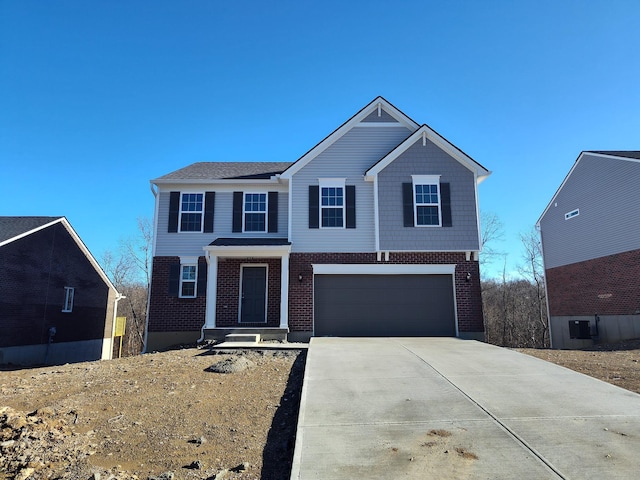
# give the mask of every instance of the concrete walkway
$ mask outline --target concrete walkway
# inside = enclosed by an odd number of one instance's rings
[[[524,354],[478,342],[449,338],[397,338],[383,339],[313,338],[308,352],[291,479],[519,479],[640,479],[640,395]]]

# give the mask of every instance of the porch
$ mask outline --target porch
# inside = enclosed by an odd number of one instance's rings
[[[285,238],[220,238],[204,248],[207,265],[207,284],[205,322],[202,331],[202,339],[223,341],[226,336],[240,333],[259,334],[263,340],[286,341],[288,330],[289,257],[291,245]]]

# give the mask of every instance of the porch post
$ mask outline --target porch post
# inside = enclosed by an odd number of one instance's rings
[[[215,328],[216,326],[217,277],[218,257],[207,251],[206,259],[208,264],[207,279],[206,303],[205,328]]]
[[[280,319],[280,328],[284,329],[288,328],[288,300],[289,278],[289,253],[285,253],[281,258],[281,286]]]

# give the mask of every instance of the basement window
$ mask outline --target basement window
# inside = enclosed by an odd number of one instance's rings
[[[567,220],[579,215],[579,209],[576,209],[572,211],[565,214],[565,220]]]

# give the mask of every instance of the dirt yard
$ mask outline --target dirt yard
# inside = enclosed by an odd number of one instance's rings
[[[516,350],[565,367],[596,378],[640,394],[640,338],[620,343],[598,345],[582,350],[558,350],[536,349],[516,349]]]
[[[293,447],[305,357],[299,350],[246,352],[242,355],[212,355],[208,349],[189,348],[107,361],[0,372],[0,479],[38,480],[43,479],[103,480],[156,479],[285,479],[290,475]],[[220,371],[236,373],[219,373],[209,370],[214,363]]]
[[[0,371],[0,479],[144,480],[287,479],[290,473],[305,357],[300,351],[269,351],[214,355],[206,348],[187,348],[109,361],[83,363],[52,367]],[[585,351],[517,349],[522,352],[550,361],[640,393],[640,340],[609,346],[599,346]]]

